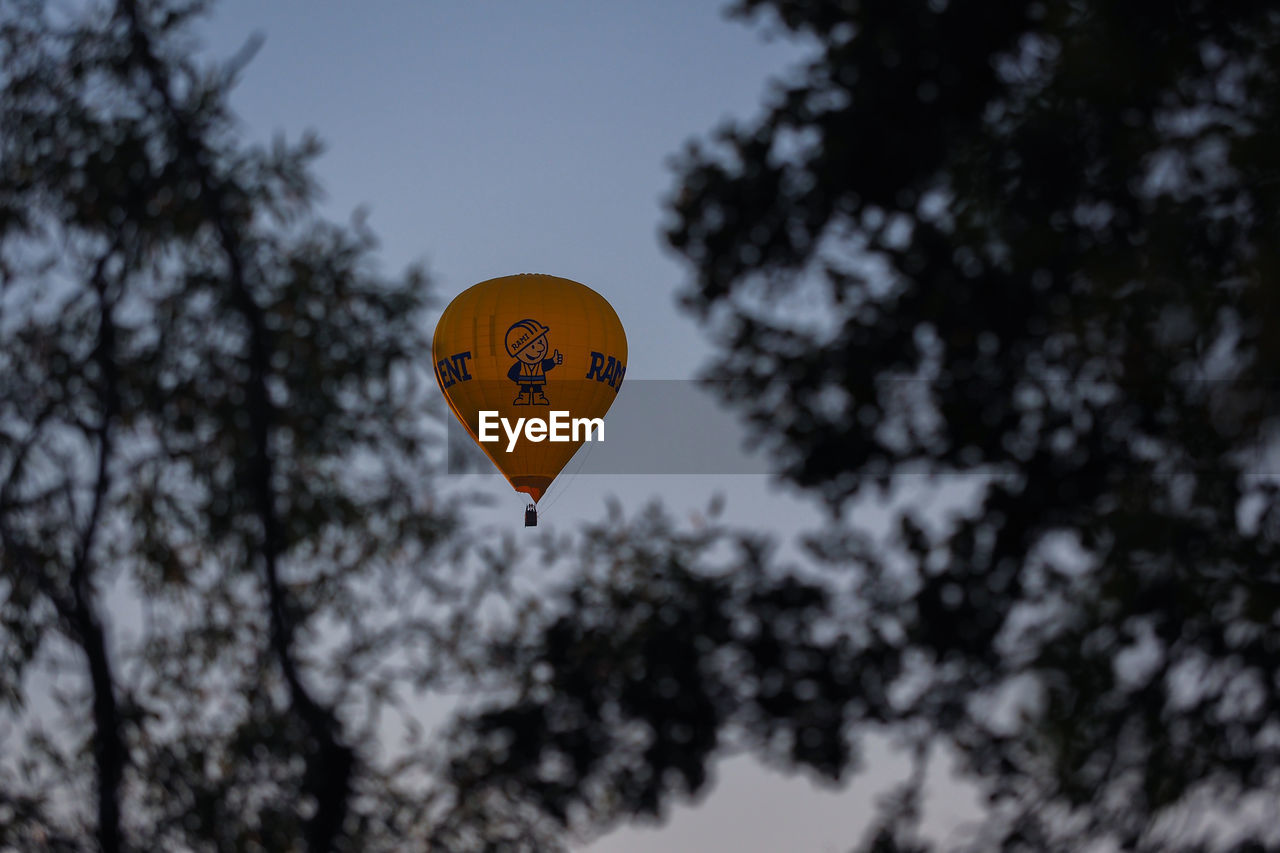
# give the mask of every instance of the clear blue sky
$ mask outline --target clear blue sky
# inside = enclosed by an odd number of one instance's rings
[[[545,272],[585,282],[611,301],[627,329],[631,352],[626,379],[687,379],[712,350],[698,330],[674,305],[674,293],[688,273],[661,243],[662,201],[674,188],[670,160],[690,138],[704,137],[726,118],[757,115],[768,78],[792,67],[803,51],[797,43],[763,40],[760,29],[725,19],[721,0],[368,0],[221,0],[201,32],[210,56],[228,57],[257,32],[266,40],[232,98],[250,140],[315,130],[327,145],[317,171],[327,194],[325,214],[338,220],[365,206],[388,273],[424,260],[443,302],[480,280],[517,272]],[[677,808],[662,828],[624,828],[584,848],[591,853],[845,851],[862,835],[871,805],[871,794],[902,769],[876,752],[876,770],[845,793],[820,792],[803,779],[770,775],[742,758],[724,763],[715,788],[701,804]],[[569,480],[543,502],[549,527],[600,517],[604,496],[617,495],[632,506],[657,496],[678,513],[692,513],[718,491],[727,495],[727,521],[788,534],[818,521],[813,507],[772,487],[765,476],[580,477]],[[500,497],[493,512],[473,519],[498,531],[518,524],[522,500],[496,478],[470,478]]]

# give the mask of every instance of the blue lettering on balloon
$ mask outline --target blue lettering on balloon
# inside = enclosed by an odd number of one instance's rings
[[[456,383],[467,381],[473,378],[469,372],[466,361],[473,356],[469,350],[439,360],[436,365],[436,370],[441,387],[446,388],[450,387]]]
[[[592,351],[591,356],[591,361],[586,378],[606,383],[616,390],[621,384],[625,371],[625,364],[611,356],[606,357],[603,353]]]

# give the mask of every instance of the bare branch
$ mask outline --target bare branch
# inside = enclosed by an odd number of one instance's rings
[[[115,354],[116,329],[113,314],[114,304],[107,291],[105,268],[115,249],[104,254],[96,264],[92,280],[99,297],[100,314],[99,335],[95,355],[101,371],[100,397],[101,420],[97,430],[98,465],[92,503],[70,578],[73,601],[69,616],[80,644],[87,657],[93,694],[93,714],[95,730],[95,757],[98,775],[98,840],[103,853],[115,853],[124,849],[120,823],[120,786],[127,758],[105,633],[96,611],[92,581],[92,550],[100,524],[101,511],[110,487],[110,465],[113,453],[112,426],[119,409],[118,381]]]

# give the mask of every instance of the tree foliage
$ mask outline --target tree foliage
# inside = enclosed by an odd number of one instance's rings
[[[619,545],[627,570],[578,582],[556,617],[516,639],[523,689],[474,720],[481,738],[458,764],[466,777],[513,792],[571,823],[658,812],[676,791],[698,792],[714,756],[747,748],[835,779],[857,768],[858,744],[876,730],[902,737],[920,766],[949,751],[988,803],[973,849],[1079,850],[1097,841],[1145,851],[1273,844],[1280,765],[1280,584],[1275,481],[1266,465],[1277,412],[1270,385],[1277,361],[1280,223],[1280,15],[1267,5],[1186,0],[1176,3],[746,0],[736,10],[812,45],[812,60],[772,90],[757,121],[730,126],[682,155],[668,238],[694,272],[684,302],[720,344],[711,386],[748,419],[786,477],[829,505],[833,523],[807,539],[807,581],[773,566],[766,547],[724,558],[650,529],[651,551]],[[923,849],[919,772],[886,805],[863,850]],[[896,518],[887,530],[859,524],[859,509],[878,503]],[[950,496],[949,511],[930,510],[927,498]]]
[[[380,276],[363,226],[335,227],[314,214],[313,143],[244,146],[226,102],[240,62],[205,68],[192,59],[190,24],[201,4],[135,0],[65,6],[18,0],[0,10],[0,731],[0,850],[546,850],[564,842],[563,828],[594,830],[706,790],[718,757],[741,751],[836,782],[865,769],[861,746],[874,733],[891,733],[914,762],[862,842],[866,851],[926,851],[924,786],[940,755],[952,755],[988,804],[972,850],[1079,850],[1096,841],[1144,851],[1275,847],[1279,709],[1275,486],[1266,466],[1276,412],[1268,385],[1278,352],[1280,17],[1264,4],[745,0],[736,11],[810,43],[814,58],[768,94],[763,115],[684,152],[668,237],[694,271],[684,301],[722,347],[708,375],[776,456],[782,474],[830,507],[831,524],[800,539],[797,558],[764,535],[715,521],[682,528],[658,510],[611,518],[540,552],[503,542],[475,547],[430,494],[431,411],[423,391],[425,280]],[[388,751],[384,720],[418,691],[466,685],[469,702],[445,739]],[[531,564],[557,564],[567,581],[549,597],[515,576]],[[894,524],[870,527],[859,512],[873,505]],[[1209,819],[1227,819],[1234,832],[1213,837]]]
[[[422,713],[413,696],[460,678],[482,600],[494,592],[492,560],[465,550],[454,513],[433,498],[430,445],[439,431],[430,389],[426,281],[417,270],[392,280],[378,273],[365,226],[328,224],[314,213],[316,140],[247,147],[226,102],[237,71],[253,48],[225,65],[201,66],[191,29],[202,3],[146,0],[63,5],[21,0],[0,9],[0,743],[0,849],[28,852],[86,850],[400,850],[431,845],[457,808],[432,781],[431,749],[414,743],[388,757],[382,749],[386,717],[401,707],[411,726]],[[480,849],[519,817],[489,810],[467,842]]]

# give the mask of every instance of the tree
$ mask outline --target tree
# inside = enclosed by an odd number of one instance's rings
[[[770,92],[763,115],[684,152],[667,237],[694,271],[684,302],[721,345],[712,385],[749,420],[787,478],[823,498],[834,521],[805,541],[817,576],[783,572],[761,538],[714,529],[691,538],[654,516],[583,564],[622,563],[578,577],[543,622],[512,636],[504,653],[520,686],[471,719],[454,770],[464,786],[501,792],[570,824],[600,826],[629,815],[658,813],[675,793],[701,790],[714,756],[745,748],[837,780],[857,768],[858,743],[871,731],[891,730],[909,744],[920,769],[941,746],[956,751],[967,779],[987,797],[988,814],[973,850],[1078,850],[1100,842],[1137,850],[1274,849],[1280,773],[1280,583],[1275,479],[1265,465],[1278,413],[1271,386],[1280,338],[1280,181],[1280,14],[1265,5],[1187,0],[1176,3],[745,0],[735,10],[812,44],[813,60]],[[863,850],[920,849],[920,771],[886,805]],[[858,525],[860,502],[918,495],[920,485],[972,492],[959,511],[939,517],[906,498],[890,531]],[[1205,822],[1225,816],[1234,831],[1214,839]],[[712,545],[736,541],[736,559]]]
[[[204,68],[193,58],[191,28],[204,3],[159,0],[64,5],[20,0],[0,10],[0,732],[0,848],[7,850],[398,850],[430,843],[440,827],[465,825],[475,847],[515,830],[491,809],[472,827],[433,785],[431,751],[419,743],[388,758],[379,750],[382,719],[408,696],[461,678],[480,605],[500,578],[494,560],[467,551],[454,513],[433,497],[431,444],[442,434],[431,402],[426,280],[418,270],[392,280],[377,273],[367,228],[327,224],[313,212],[315,139],[260,148],[241,143],[227,95],[254,46],[225,65]]]

